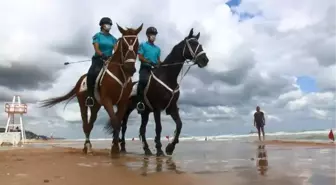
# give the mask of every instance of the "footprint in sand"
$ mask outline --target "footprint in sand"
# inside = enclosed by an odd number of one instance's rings
[[[27,177],[28,175],[27,174],[19,173],[14,176],[21,177]]]
[[[92,165],[84,163],[77,163],[78,166],[87,167],[94,167]]]

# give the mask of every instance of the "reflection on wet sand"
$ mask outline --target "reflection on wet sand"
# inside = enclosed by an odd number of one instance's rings
[[[260,173],[260,175],[264,176],[264,174],[265,176],[268,169],[268,165],[267,152],[264,144],[259,144],[257,150],[257,157],[256,155],[257,160],[256,161],[257,169]]]
[[[138,161],[127,164],[126,165],[136,170],[138,170],[138,168],[141,172],[141,175],[146,176],[150,173],[169,171],[176,172],[174,173],[179,174],[183,172],[179,170],[178,169],[175,163],[171,157],[143,157],[141,161],[140,160]],[[139,169],[139,163],[143,163],[142,164]]]

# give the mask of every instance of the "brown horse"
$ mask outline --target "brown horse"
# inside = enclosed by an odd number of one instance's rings
[[[90,134],[97,116],[98,112],[103,105],[106,110],[110,118],[111,126],[113,129],[113,139],[111,151],[111,154],[119,154],[119,135],[121,124],[121,120],[125,113],[127,107],[128,99],[132,89],[132,80],[131,78],[136,71],[135,64],[139,42],[137,36],[142,29],[143,23],[139,28],[135,29],[129,28],[125,30],[118,25],[118,29],[122,35],[122,37],[118,39],[117,48],[112,57],[107,60],[106,64],[100,72],[96,80],[95,89],[95,99],[96,103],[90,108],[91,114],[89,122],[88,119],[88,107],[84,104],[87,97],[86,74],[80,77],[75,86],[70,92],[63,96],[58,97],[45,100],[42,101],[42,107],[51,107],[63,101],[68,100],[67,104],[72,98],[77,97],[79,103],[83,125],[83,130],[85,134],[86,138],[84,145],[83,152],[88,153],[92,153],[92,146],[90,140]],[[113,106],[116,105],[118,109],[116,113],[114,111]]]

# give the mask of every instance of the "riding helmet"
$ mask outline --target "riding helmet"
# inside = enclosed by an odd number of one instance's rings
[[[147,35],[152,34],[156,35],[158,33],[156,28],[154,27],[149,27],[148,29],[147,27],[146,34]]]
[[[112,20],[108,17],[104,17],[100,20],[99,25],[101,26],[105,24],[109,24],[112,25]]]

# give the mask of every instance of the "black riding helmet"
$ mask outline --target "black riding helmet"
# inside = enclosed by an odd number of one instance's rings
[[[147,27],[146,34],[147,35],[152,34],[157,35],[158,33],[156,28],[154,27],[149,27],[148,29]]]
[[[108,17],[104,17],[100,20],[99,25],[101,26],[105,24],[109,24],[112,25],[112,20]]]

